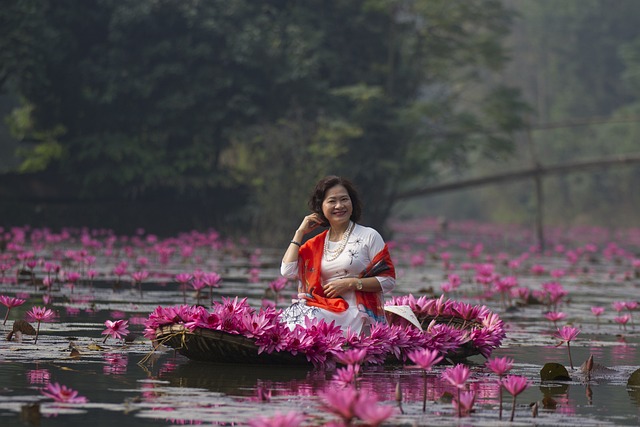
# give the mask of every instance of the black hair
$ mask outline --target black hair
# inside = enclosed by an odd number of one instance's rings
[[[342,185],[347,191],[351,200],[352,206],[352,212],[350,219],[355,222],[359,222],[362,212],[362,204],[361,199],[355,187],[352,182],[345,178],[333,175],[329,175],[322,179],[317,183],[313,192],[309,200],[308,205],[312,212],[318,213],[325,222],[328,222],[322,211],[322,204],[325,198],[326,192],[337,185]]]

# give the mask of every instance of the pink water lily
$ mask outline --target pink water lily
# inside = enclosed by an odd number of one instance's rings
[[[175,281],[179,284],[183,292],[183,303],[187,304],[186,303],[186,290],[187,286],[186,286],[193,278],[194,277],[190,274],[186,273],[180,273],[175,276]]]
[[[512,407],[511,415],[510,420],[512,422],[514,418],[516,403],[516,397],[524,391],[529,386],[529,382],[526,377],[521,376],[509,375],[502,382],[503,387],[513,396]]]
[[[117,321],[106,320],[105,323],[106,329],[100,334],[105,335],[103,342],[104,344],[109,336],[115,339],[124,339],[129,333],[127,320],[115,320]]]
[[[145,270],[140,270],[142,271],[137,271],[133,273],[131,275],[134,282],[139,283],[145,280],[150,276],[149,272]]]
[[[335,372],[332,377],[333,380],[344,385],[352,384],[356,381],[360,371],[360,365],[348,365],[342,368],[337,368]]]
[[[11,308],[19,306],[23,304],[26,300],[18,298],[6,296],[7,295],[0,295],[0,304],[4,305],[7,307],[7,311],[4,318],[3,325],[5,325],[9,315]]]
[[[362,364],[367,355],[366,349],[349,349],[335,355],[336,360],[341,363],[347,365],[357,365]]]
[[[46,322],[52,319],[56,315],[52,310],[45,307],[34,307],[26,313],[27,317],[31,320],[37,321],[36,335],[35,336],[34,344],[37,343],[39,332],[41,322]]]
[[[462,364],[456,364],[456,366],[445,369],[442,374],[442,378],[458,389],[464,388],[464,384],[465,384],[469,377],[471,372],[469,368]]]
[[[566,318],[566,314],[562,312],[555,312],[551,311],[553,312],[548,312],[545,314],[545,318],[554,323],[554,327],[557,323],[557,322]]]
[[[497,375],[501,377],[507,373],[513,366],[514,360],[509,357],[496,357],[488,360],[485,364],[489,369]]]
[[[431,370],[433,365],[439,363],[443,358],[438,351],[427,349],[419,349],[407,354],[408,358],[415,363],[415,364],[423,369],[423,412],[426,412],[427,388],[427,380],[426,371]]]
[[[64,403],[84,403],[89,402],[87,398],[83,396],[79,396],[78,392],[64,385],[60,385],[59,383],[50,383],[40,392],[45,396],[49,397],[53,399],[57,402]]]
[[[146,280],[150,275],[149,271],[144,270],[140,270],[142,271],[137,271],[131,274],[134,286],[137,285],[139,289],[140,295],[141,299],[142,297],[142,282]]]
[[[441,377],[452,385],[457,388],[457,398],[459,402],[460,400],[461,389],[465,387],[464,386],[470,375],[470,369],[466,366],[462,364],[458,364],[453,367],[445,369]],[[462,410],[461,406],[457,406],[458,417],[462,417]]]
[[[418,366],[425,370],[430,370],[432,366],[440,362],[443,358],[441,354],[437,351],[428,349],[418,349],[408,354],[409,359],[413,362]]]
[[[614,317],[614,322],[620,325],[622,325],[625,330],[626,330],[626,326],[627,324],[631,319],[631,315],[629,314],[625,314],[623,315]]]
[[[486,362],[486,366],[492,371],[499,376],[498,384],[499,386],[499,419],[502,419],[503,402],[502,393],[502,384],[501,380],[504,375],[512,368],[514,361],[512,358],[506,357],[500,358],[494,358],[490,359]]]
[[[571,358],[570,342],[575,339],[580,332],[581,331],[577,328],[569,326],[563,326],[562,328],[557,330],[556,336],[562,340],[567,343],[568,352],[571,369],[573,369],[572,356]]]

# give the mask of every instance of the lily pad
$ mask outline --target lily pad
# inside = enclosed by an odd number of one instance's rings
[[[627,387],[640,387],[640,369],[636,369],[630,376],[627,383]]]
[[[570,381],[571,379],[566,368],[562,364],[551,362],[545,364],[540,371],[540,376],[542,381]]]

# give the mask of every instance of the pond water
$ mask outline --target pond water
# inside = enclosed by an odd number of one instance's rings
[[[264,299],[275,300],[268,285],[278,277],[281,249],[248,247],[246,242],[223,241],[217,233],[189,233],[166,240],[140,233],[122,238],[104,230],[74,230],[57,233],[26,229],[4,230],[5,249],[0,258],[3,273],[0,294],[25,299],[25,304],[12,308],[2,331],[6,337],[16,319],[21,319],[32,306],[47,306],[56,312],[55,320],[41,323],[37,343],[28,335],[0,341],[0,426],[106,425],[245,425],[258,418],[293,412],[303,415],[303,425],[321,425],[339,420],[325,408],[324,393],[334,385],[333,371],[298,367],[198,363],[165,347],[153,351],[150,341],[142,337],[143,322],[156,307],[196,302],[196,292],[179,287],[175,275],[197,271],[216,272],[223,278],[218,287],[203,290],[197,299],[201,303],[226,297],[244,296],[252,307],[261,307]],[[447,297],[487,306],[503,318],[508,336],[491,357],[511,356],[515,362],[510,374],[526,376],[531,385],[516,398],[514,425],[640,425],[640,389],[626,386],[630,375],[640,367],[635,307],[638,290],[640,234],[628,230],[618,235],[595,229],[553,234],[546,252],[530,247],[531,237],[526,231],[475,224],[451,224],[445,235],[434,220],[396,225],[392,252],[398,272],[396,295],[439,295],[454,274],[461,278],[458,288],[447,290]],[[459,419],[450,399],[457,392],[439,377],[446,366],[438,366],[426,375],[427,404],[423,413],[424,372],[412,366],[363,366],[357,388],[396,411],[382,425],[509,425],[513,398],[503,391],[503,415],[499,420],[499,386],[480,355],[468,359],[472,374],[466,386],[477,393],[473,413]],[[103,343],[104,321],[127,318],[132,332],[141,335],[126,344],[110,337]],[[40,393],[50,383],[64,384],[88,399],[86,403],[58,403]],[[485,268],[495,276],[516,278],[517,284],[505,294],[482,285],[478,275]],[[549,382],[540,379],[540,370],[547,361],[566,365],[572,380]],[[553,336],[557,327],[569,324],[581,330],[571,345],[571,369],[567,346]],[[42,281],[48,274],[46,263],[58,264],[64,272],[78,272],[81,279],[69,280],[68,274],[47,288]],[[555,283],[562,291],[555,304],[546,303],[544,290],[547,283]],[[580,366],[592,355],[596,366],[588,381]],[[132,283],[131,272],[138,270],[151,272],[140,286]],[[291,285],[279,294],[278,305],[284,307],[294,291]],[[561,312],[566,316],[555,324],[544,317],[547,311]],[[604,313],[596,318],[592,306],[604,307]],[[26,411],[33,404],[39,405],[38,411]],[[620,302],[629,302],[628,309],[621,309]],[[35,273],[35,281],[26,273],[25,269]],[[630,314],[626,325],[619,319]]]

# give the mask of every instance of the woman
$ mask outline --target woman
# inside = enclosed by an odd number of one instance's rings
[[[282,313],[282,318],[292,329],[296,324],[305,325],[305,318],[323,319],[328,323],[333,322],[344,330],[360,333],[367,330],[372,322],[385,322],[383,293],[389,293],[395,286],[395,271],[386,243],[375,229],[357,224],[362,212],[360,199],[352,183],[341,177],[329,176],[319,181],[308,203],[312,213],[306,216],[296,231],[284,255],[281,266],[281,274],[288,278],[299,278],[298,299]],[[328,229],[302,244],[304,236],[319,227],[329,225]]]

